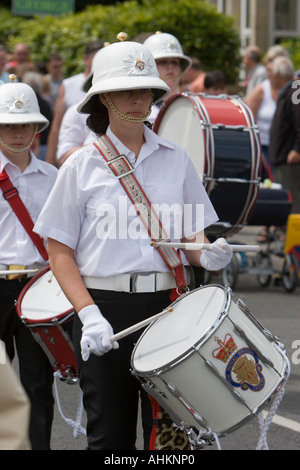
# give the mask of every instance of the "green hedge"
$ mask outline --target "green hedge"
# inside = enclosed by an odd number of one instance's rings
[[[39,17],[33,19],[14,17],[6,10],[0,9],[1,20],[0,29],[0,43],[6,44],[11,52],[17,42],[26,42],[31,48],[33,61],[45,61],[50,52],[60,52],[65,62],[67,76],[82,71],[82,58],[84,47],[90,40],[98,38],[110,42],[115,42],[117,33],[124,30],[128,35],[128,39],[142,38],[144,33],[153,33],[158,30],[174,34],[180,41],[187,55],[200,58],[205,70],[222,69],[226,75],[228,80],[232,84],[236,82],[241,61],[239,36],[234,26],[232,18],[219,14],[213,6],[206,4],[204,0],[144,0],[140,1],[130,1],[108,6],[101,5],[88,7],[83,12],[59,17]]]
[[[291,59],[295,66],[297,70],[300,68],[300,38],[292,38],[294,39],[285,40],[281,42],[281,45],[289,51],[291,58]]]

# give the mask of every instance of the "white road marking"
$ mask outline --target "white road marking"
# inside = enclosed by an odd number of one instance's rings
[[[277,415],[275,415],[272,420],[272,423],[276,424],[280,426],[284,427],[296,432],[300,433],[300,423],[297,422],[287,418]],[[263,413],[265,419],[267,414],[267,413]]]

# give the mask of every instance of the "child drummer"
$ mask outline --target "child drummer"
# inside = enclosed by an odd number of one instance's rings
[[[22,322],[16,312],[15,303],[24,287],[36,271],[47,265],[47,253],[40,237],[31,238],[33,225],[41,210],[56,179],[58,169],[38,159],[31,150],[36,134],[46,128],[49,122],[40,112],[36,95],[31,87],[22,83],[14,83],[15,76],[11,76],[12,82],[0,86],[0,221],[0,339],[4,341],[9,359],[13,360],[16,348],[19,363],[20,379],[30,401],[31,407],[29,437],[32,450],[46,450],[50,448],[50,438],[53,415],[53,398],[52,393],[53,373],[49,362],[41,347],[34,339],[29,329]],[[14,274],[8,274],[11,269]]]

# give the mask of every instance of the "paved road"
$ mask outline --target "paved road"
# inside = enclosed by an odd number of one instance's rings
[[[286,386],[286,392],[274,418],[268,433],[268,445],[271,450],[300,450],[300,317],[300,286],[291,294],[286,292],[282,286],[276,286],[272,283],[268,288],[263,288],[257,283],[256,276],[243,273],[238,276],[238,281],[234,289],[234,294],[245,302],[252,314],[284,344],[291,360],[291,374]],[[255,418],[236,431],[220,440],[222,450],[254,450],[259,440],[259,431],[257,419]],[[53,429],[52,450],[83,450],[86,446],[85,437],[82,433],[78,439],[73,438],[73,428],[64,422],[56,407]],[[69,385],[65,383],[57,382],[62,409],[66,417],[75,421],[78,407],[79,389],[77,385]],[[243,243],[254,243],[258,229],[246,227],[240,234],[235,235],[234,240]],[[140,431],[137,444],[138,450],[142,448]],[[206,449],[207,451],[216,450],[216,445]],[[83,428],[85,425],[85,415],[83,412],[82,421]],[[220,279],[216,276],[213,282],[220,283]],[[298,349],[292,348],[298,342]]]

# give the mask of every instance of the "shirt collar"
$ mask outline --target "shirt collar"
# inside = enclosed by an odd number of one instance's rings
[[[40,160],[35,156],[31,150],[30,149],[31,160],[29,164],[25,170],[24,170],[23,174],[28,174],[40,171],[41,172],[45,174],[47,174],[46,168],[44,166]],[[20,172],[19,168],[13,163],[0,151],[0,168],[1,172],[2,172],[4,168],[9,169],[11,169],[14,173],[19,172]]]
[[[160,147],[166,147],[170,149],[174,149],[175,147],[173,143],[162,138],[155,133],[144,124],[144,131],[145,143],[142,148],[138,159],[137,164],[142,162],[145,158],[149,156],[156,150]],[[116,137],[109,126],[106,132],[106,134],[118,150],[120,154],[124,154],[128,157],[131,151]]]

